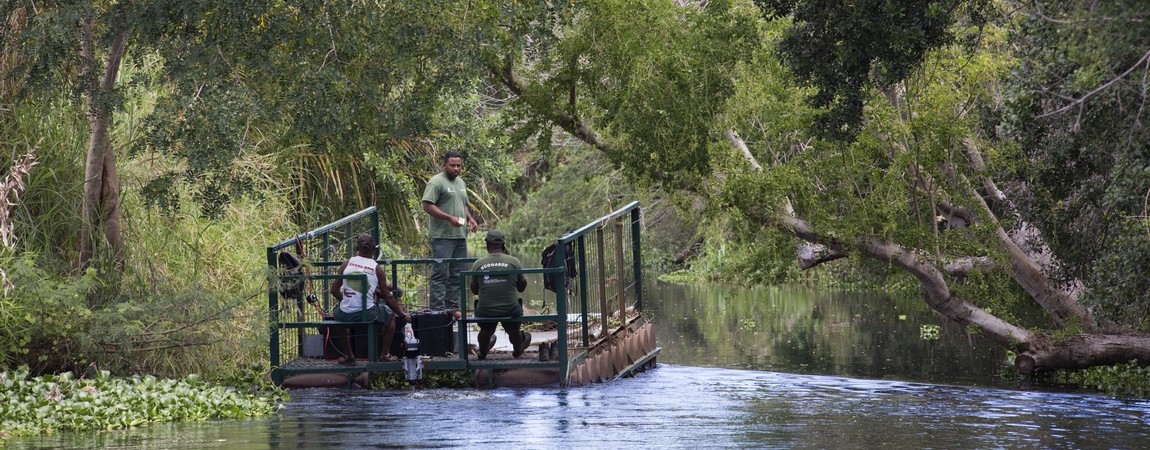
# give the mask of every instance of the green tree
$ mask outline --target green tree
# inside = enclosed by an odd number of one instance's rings
[[[488,133],[500,126],[470,119],[496,113],[475,96],[492,50],[518,44],[507,38],[527,27],[547,29],[546,16],[539,26],[526,19],[550,14],[545,6],[522,6],[504,11],[498,4],[454,2],[380,4],[361,2],[338,4],[317,1],[263,4],[243,2],[62,2],[38,3],[8,0],[0,12],[14,26],[5,29],[5,53],[20,63],[4,65],[5,86],[25,86],[20,93],[26,98],[68,97],[87,100],[90,133],[78,263],[87,265],[105,241],[115,261],[124,257],[116,157],[158,153],[171,159],[168,169],[147,182],[144,191],[151,204],[169,212],[179,210],[181,196],[191,194],[205,216],[216,217],[234,197],[252,192],[253,174],[235,170],[233,163],[239,156],[270,153],[280,162],[282,179],[295,181],[299,223],[314,222],[382,202],[396,229],[412,230],[409,197],[438,166],[434,153],[462,149],[475,164],[468,166],[473,178],[497,191],[512,182],[506,139]],[[161,87],[155,107],[142,118],[142,128],[116,151],[109,137],[116,111],[122,111],[122,80],[117,76],[125,57],[157,58],[163,68],[151,82]]]
[[[483,134],[497,126],[471,118],[481,106],[474,91],[485,65],[465,48],[445,45],[469,29],[454,10],[417,2],[393,5],[317,2],[258,4],[243,2],[6,2],[0,3],[2,55],[4,133],[17,133],[34,148],[33,135],[57,125],[53,121],[38,130],[29,111],[71,118],[82,103],[87,120],[87,166],[94,170],[80,179],[89,200],[80,208],[63,199],[46,209],[65,210],[83,218],[82,237],[58,241],[21,239],[14,255],[3,254],[7,276],[19,283],[2,295],[24,309],[5,317],[4,328],[22,339],[2,349],[4,362],[29,363],[36,372],[63,370],[94,361],[116,370],[176,371],[244,360],[265,328],[251,325],[258,303],[242,300],[252,287],[251,251],[235,250],[293,228],[275,206],[285,197],[274,179],[291,188],[297,174],[307,184],[297,205],[322,205],[294,217],[302,226],[330,219],[352,207],[385,202],[411,223],[406,201],[420,190],[411,186],[439,168],[435,151],[460,148],[472,156],[474,176],[496,186],[509,181],[505,142]],[[70,158],[44,159],[28,177],[42,179],[56,172],[75,173]],[[80,134],[66,120],[52,156],[80,149],[68,139]],[[61,255],[75,264],[106,269],[76,274],[50,257]],[[255,216],[221,224],[226,208],[245,208]],[[40,233],[34,217],[14,227],[22,238]],[[144,188],[120,189],[119,176],[125,172],[139,177]],[[210,351],[245,349],[244,357],[219,358]],[[229,327],[253,330],[242,337],[223,331]],[[127,208],[133,212],[125,228],[118,213]],[[125,169],[116,161],[145,162]],[[7,120],[13,110],[25,113],[19,120]],[[141,206],[139,194],[147,195],[152,206]],[[71,193],[66,176],[59,191]],[[154,205],[169,215],[151,214]],[[23,198],[49,196],[39,191]],[[252,192],[264,198],[239,198]],[[244,234],[241,242],[228,233]]]
[[[988,0],[865,0],[848,3],[819,0],[755,0],[769,18],[787,18],[791,21],[777,45],[782,58],[802,82],[818,88],[808,100],[817,108],[830,107],[819,118],[819,129],[823,134],[837,138],[850,138],[861,129],[864,108],[873,86],[889,87],[907,78],[921,64],[928,52],[956,41],[951,26],[961,18],[977,26],[984,25],[992,2]]]
[[[730,217],[747,241],[778,231],[804,242],[797,255],[804,268],[842,259],[897,268],[917,279],[928,305],[944,316],[1015,352],[1021,372],[1150,360],[1150,337],[1120,324],[1099,323],[1074,290],[1066,290],[1046,274],[1061,261],[1042,254],[1043,233],[1021,217],[1013,199],[1000,189],[994,176],[1011,167],[1014,144],[986,131],[1002,104],[1002,84],[1014,62],[1005,26],[976,27],[982,22],[955,20],[956,2],[921,2],[906,7],[890,4],[871,13],[851,12],[854,4],[825,5],[820,17],[839,17],[839,22],[819,22],[819,27],[838,27],[836,32],[807,34],[809,45],[855,60],[859,50],[866,67],[843,63],[860,79],[835,87],[832,77],[799,72],[797,81],[810,83],[814,90],[802,92],[771,58],[755,57],[757,39],[781,42],[784,63],[814,67],[822,60],[817,54],[789,54],[787,43],[819,2],[788,3],[802,13],[776,24],[750,21],[756,12],[737,2],[710,2],[703,6],[637,6],[620,2],[600,2],[579,10],[545,65],[517,67],[506,64],[497,73],[525,108],[602,151],[635,177],[710,197],[714,214]],[[851,140],[819,140],[826,130],[821,123],[804,120],[824,112],[795,105],[796,94],[814,96],[813,105],[843,108],[856,118]],[[1011,311],[1017,300],[1033,301],[1047,313],[1047,323],[1024,323]],[[875,48],[854,48],[886,32]],[[909,21],[905,27],[888,30],[891,21]],[[955,36],[973,37],[959,46]]]
[[[1016,193],[1023,217],[1040,229],[1052,255],[1064,264],[1053,267],[1052,275],[1066,288],[1082,289],[1082,301],[1101,318],[1150,332],[1150,213],[1146,204],[1150,189],[1150,137],[1145,126],[1150,113],[1145,107],[1147,83],[1145,75],[1150,64],[1150,25],[1150,7],[1143,2],[1118,1],[1094,4],[1083,2],[1034,2],[1023,9],[1017,38],[1020,63],[1009,82],[1001,129],[1020,143],[1019,160],[1027,163],[1009,167],[1001,176]]]

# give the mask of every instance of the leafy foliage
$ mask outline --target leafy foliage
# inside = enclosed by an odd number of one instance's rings
[[[624,170],[627,177],[682,187],[695,186],[710,172],[711,144],[722,131],[714,122],[734,86],[729,70],[756,47],[758,34],[752,18],[738,2],[715,1],[700,9],[681,8],[670,2],[646,3],[614,1],[585,3],[571,18],[562,40],[550,48],[539,48],[518,71],[528,82],[516,106],[531,108],[537,116],[565,112],[577,115],[584,122],[610,135],[614,144],[606,151],[612,163]],[[659,165],[648,164],[657,158]]]
[[[1018,39],[1020,64],[1010,84],[1000,131],[1022,143],[1018,159],[1027,163],[1001,175],[1023,188],[1016,190],[1025,219],[1039,226],[1053,254],[1063,263],[1054,275],[1068,287],[1080,280],[1088,288],[1082,302],[1095,308],[1097,316],[1146,331],[1150,330],[1150,278],[1144,275],[1150,264],[1150,236],[1146,198],[1150,188],[1150,142],[1145,125],[1150,113],[1144,106],[1146,94],[1145,66],[1149,49],[1150,29],[1142,24],[1150,14],[1149,6],[1140,2],[1105,2],[1100,4],[1039,2],[1020,19]]]
[[[851,138],[861,129],[864,106],[870,97],[870,87],[886,88],[908,78],[930,52],[955,41],[951,28],[961,13],[966,12],[971,23],[977,26],[985,25],[987,10],[994,3],[988,0],[872,0],[849,2],[810,0],[754,0],[768,18],[788,17],[793,23],[778,44],[783,59],[800,79],[818,90],[809,100],[816,107],[831,107],[820,119],[819,127],[826,136],[840,139]]]
[[[563,169],[557,171],[528,198],[527,202],[515,211],[503,229],[519,243],[543,247],[547,243],[542,241],[532,243],[531,238],[552,239],[572,231],[571,227],[584,223],[611,212],[605,205],[617,198],[629,198],[630,192],[620,173],[612,169],[609,162],[599,154],[585,148],[566,153],[562,161]]]
[[[1139,365],[1136,360],[1124,364],[1096,367],[1075,371],[1059,371],[1054,378],[1058,382],[1068,384],[1074,384],[1084,388],[1098,389],[1114,397],[1141,399],[1150,397],[1150,367]]]
[[[0,168],[6,172],[22,153],[35,147],[38,164],[27,176],[25,193],[8,209],[15,226],[15,251],[35,251],[43,257],[55,259],[53,266],[66,262],[66,245],[79,239],[76,227],[69,224],[79,207],[79,200],[83,178],[83,154],[74,150],[82,147],[82,136],[75,131],[83,128],[81,113],[66,103],[47,100],[11,103],[9,109],[0,110],[0,123],[6,124],[0,131],[0,140],[6,143],[0,150]]]
[[[673,255],[691,243],[700,221],[691,211],[691,196],[649,190],[636,185],[625,178],[620,170],[613,169],[606,156],[585,146],[573,146],[556,152],[557,167],[536,190],[532,191],[525,202],[514,209],[508,220],[499,226],[512,238],[512,247],[517,250],[535,249],[535,255],[556,238],[574,230],[573,228],[605,215],[631,201],[639,201],[643,207],[644,224],[643,239],[645,266],[662,268],[668,266]]]
[[[798,214],[828,236],[874,236],[937,253],[939,257],[993,252],[984,243],[989,229],[975,226],[960,233],[934,229],[940,203],[971,204],[970,177],[980,176],[968,170],[962,151],[968,141],[990,146],[1000,144],[979,134],[977,117],[966,112],[981,105],[995,104],[988,91],[1004,73],[1010,61],[996,54],[1004,37],[1000,32],[985,32],[980,51],[968,56],[951,46],[926,59],[919,71],[885,96],[872,96],[866,110],[869,120],[852,143],[814,139],[817,132],[811,125],[819,111],[803,104],[802,90],[796,90],[780,65],[759,64],[743,72],[740,92],[730,100],[732,121],[744,137],[753,156],[765,166],[762,171],[736,171],[727,177],[722,202],[738,211],[773,210],[790,201]],[[758,240],[756,233],[774,233],[772,225],[738,219],[739,235]],[[914,177],[931,181],[928,186],[915,181]]]

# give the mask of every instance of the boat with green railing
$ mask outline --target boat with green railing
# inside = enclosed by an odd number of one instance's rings
[[[271,375],[275,384],[288,387],[341,384],[350,385],[373,372],[404,372],[407,379],[417,383],[423,369],[473,372],[478,385],[496,386],[506,384],[500,380],[528,380],[533,384],[571,386],[607,381],[654,366],[659,350],[652,327],[642,313],[641,214],[636,201],[554,240],[554,267],[530,267],[513,271],[483,272],[488,275],[521,273],[530,279],[546,279],[547,289],[534,292],[528,303],[539,307],[515,318],[477,318],[470,314],[468,289],[460,288],[459,310],[430,310],[426,286],[431,268],[437,264],[469,264],[478,258],[381,258],[376,261],[386,269],[393,294],[414,312],[411,335],[403,335],[404,324],[398,324],[388,353],[402,356],[399,361],[380,361],[379,324],[371,321],[338,322],[328,314],[334,303],[327,294],[330,282],[366,283],[366,276],[335,274],[338,267],[351,254],[356,235],[365,234],[380,238],[378,210],[372,207],[267,247]],[[507,347],[496,347],[481,361],[475,355],[478,322],[515,320],[532,331],[533,338],[527,352],[515,358]],[[352,335],[353,349],[343,348],[339,339],[332,339],[344,328]],[[460,271],[459,286],[464,287],[480,272]],[[352,363],[338,361],[345,353],[364,356]]]

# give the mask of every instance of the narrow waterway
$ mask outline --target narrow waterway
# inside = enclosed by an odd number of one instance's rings
[[[942,319],[918,298],[819,290],[802,287],[763,287],[741,288],[713,285],[678,285],[652,281],[647,292],[650,301],[646,308],[657,324],[658,342],[664,349],[662,361],[688,365],[841,376],[997,387],[1012,387],[1018,384],[999,375],[1011,368],[1004,350],[966,331],[959,325]],[[923,339],[924,329],[938,328],[937,339]]]
[[[279,414],[256,420],[154,425],[126,431],[69,433],[10,441],[9,448],[368,448],[405,447],[614,448],[640,446],[680,448],[713,447],[794,448],[891,447],[898,448],[1144,448],[1150,440],[1150,401],[1121,401],[1094,394],[1058,392],[1050,388],[1023,387],[999,374],[1008,367],[1005,355],[955,327],[948,326],[914,299],[817,291],[803,288],[733,288],[718,286],[682,286],[650,282],[646,309],[654,318],[662,351],[658,368],[618,382],[571,389],[484,389],[388,391],[317,389],[298,390]],[[942,325],[938,340],[922,340],[922,325]]]

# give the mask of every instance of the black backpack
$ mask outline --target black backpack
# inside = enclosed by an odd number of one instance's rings
[[[567,286],[571,286],[571,281],[577,274],[573,244],[569,242],[565,244],[565,253],[564,257],[566,269]],[[555,257],[556,249],[556,243],[552,243],[543,250],[541,257],[541,266],[545,268],[561,267]],[[544,288],[556,293],[556,280],[558,273],[544,273]]]
[[[285,251],[279,254],[278,261],[280,267],[283,275],[294,276],[303,275],[303,265],[301,260],[296,254]],[[278,289],[281,296],[297,300],[301,299],[304,287],[304,283],[302,279],[293,279],[282,281]]]

